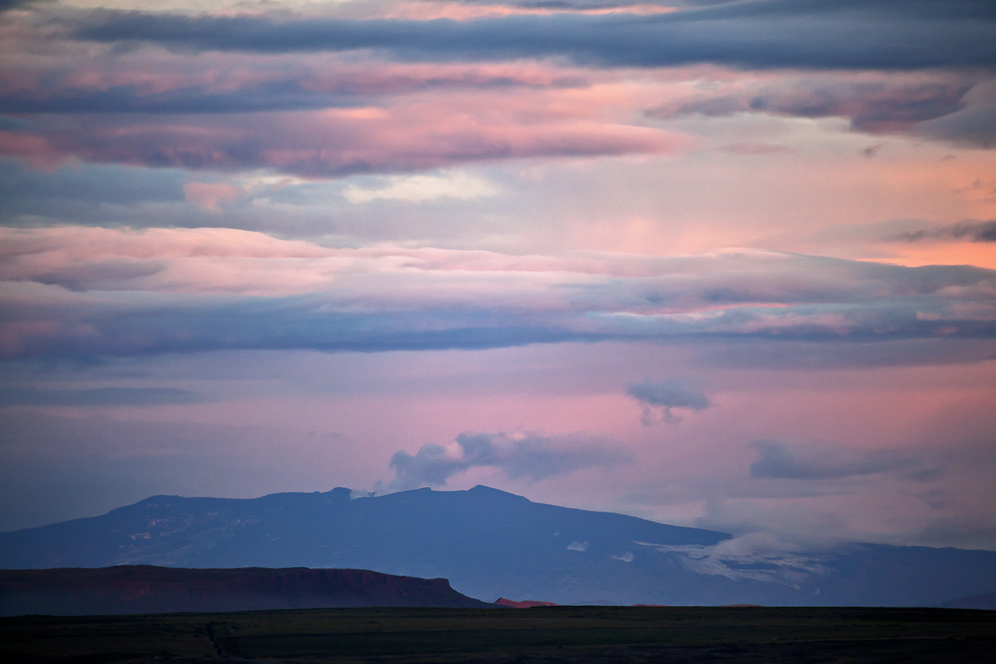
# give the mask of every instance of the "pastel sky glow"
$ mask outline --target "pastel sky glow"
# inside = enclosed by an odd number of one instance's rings
[[[786,542],[864,541],[996,549],[996,10],[989,1],[654,0],[269,0],[144,2],[140,0],[1,0],[0,28],[0,531],[96,514],[156,494],[252,497],[278,491],[464,489],[483,483],[547,502],[738,533],[767,532]]]

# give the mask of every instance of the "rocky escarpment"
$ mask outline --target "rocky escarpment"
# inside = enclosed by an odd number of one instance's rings
[[[58,615],[120,614],[388,606],[393,607],[458,607],[475,608],[493,606],[465,596],[452,589],[446,579],[429,579],[391,575],[356,569],[261,568],[201,569],[170,568],[140,565],[103,568],[70,568],[35,570],[0,570],[0,615],[48,614]]]

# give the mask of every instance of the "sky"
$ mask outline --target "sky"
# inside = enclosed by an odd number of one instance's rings
[[[540,501],[740,534],[761,533],[790,545],[857,541],[996,549],[996,10],[990,0],[234,0],[0,0],[0,531],[100,514],[155,494],[234,497],[349,487],[362,496],[422,487],[456,491],[482,483]]]

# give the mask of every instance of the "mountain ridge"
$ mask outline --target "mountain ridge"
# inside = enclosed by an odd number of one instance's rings
[[[144,564],[189,568],[290,567],[369,569],[392,575],[449,579],[458,592],[490,601],[498,597],[535,597],[560,604],[711,604],[931,606],[996,589],[996,552],[852,543],[830,551],[754,551],[726,533],[662,524],[631,516],[548,505],[496,489],[480,486],[464,491],[413,490],[380,496],[353,497],[351,490],[340,487],[327,492],[271,494],[252,499],[200,498],[160,495],[92,517],[0,534],[0,568],[97,567]]]

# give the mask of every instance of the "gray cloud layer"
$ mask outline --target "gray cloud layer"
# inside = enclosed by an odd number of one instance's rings
[[[423,79],[398,74],[377,76],[373,71],[348,75],[342,74],[333,81],[324,83],[327,89],[317,89],[308,71],[283,72],[278,80],[243,82],[227,90],[215,90],[206,85],[188,84],[165,90],[149,90],[147,86],[139,84],[119,84],[100,89],[83,89],[67,86],[55,76],[39,89],[8,91],[0,99],[0,113],[19,114],[57,113],[64,114],[146,113],[159,115],[180,114],[254,113],[269,111],[308,110],[331,108],[347,108],[368,105],[385,96],[457,89],[487,90],[520,87],[541,87],[537,83],[503,75],[440,75]],[[558,85],[575,81],[554,81]]]
[[[76,37],[103,42],[153,42],[177,49],[250,51],[267,53],[375,49],[403,59],[477,60],[566,56],[577,62],[607,66],[665,66],[704,62],[756,68],[770,67],[912,69],[935,67],[991,67],[996,65],[996,9],[991,2],[965,0],[955,1],[884,2],[763,0],[735,3],[652,16],[616,15],[515,16],[467,21],[351,20],[317,19],[279,21],[265,16],[193,16],[97,11],[75,30]]]
[[[201,400],[196,394],[183,390],[172,388],[129,388],[115,387],[95,388],[49,389],[25,385],[23,386],[0,386],[0,407],[21,405],[22,406],[148,406],[152,405],[197,403]]]
[[[910,458],[894,453],[878,451],[860,451],[824,444],[790,444],[775,440],[759,440],[750,445],[759,451],[759,457],[750,466],[750,477],[768,479],[809,480],[834,479],[875,474],[908,468],[914,463]]]
[[[356,97],[348,94],[320,93],[306,89],[292,81],[257,86],[232,92],[212,92],[194,88],[189,88],[152,93],[143,90],[138,86],[118,86],[105,90],[62,90],[42,97],[37,94],[8,94],[0,98],[0,113],[20,114],[28,113],[154,113],[159,114],[252,112],[282,110],[298,110],[354,106],[362,102]]]
[[[740,91],[735,94],[706,95],[649,112],[650,117],[669,117],[693,113],[717,117],[747,112],[775,114],[807,118],[846,117],[857,130],[875,133],[887,133],[908,127],[912,124],[948,115],[964,108],[963,97],[973,85],[973,81],[952,77],[947,79],[911,81],[863,81],[824,79],[793,79],[768,83]]]
[[[929,230],[920,230],[901,234],[890,239],[911,242],[930,240],[963,240],[967,239],[973,242],[996,242],[996,220],[988,221],[966,221],[939,229]]]
[[[388,490],[401,490],[429,485],[437,486],[444,485],[451,476],[475,467],[488,467],[502,470],[509,478],[535,481],[588,468],[611,466],[624,462],[628,457],[620,447],[600,437],[587,434],[575,434],[548,437],[533,433],[520,435],[501,433],[462,433],[455,438],[461,452],[459,457],[449,455],[442,446],[431,444],[422,446],[414,456],[400,450],[391,456],[390,465],[397,477],[388,485]]]

